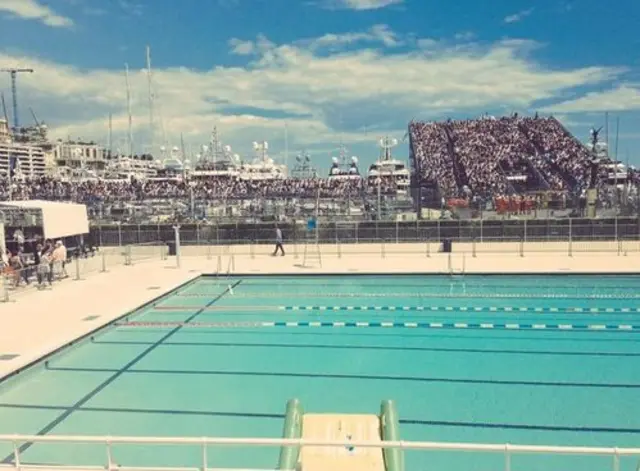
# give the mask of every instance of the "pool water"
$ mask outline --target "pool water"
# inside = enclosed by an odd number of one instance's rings
[[[640,442],[640,276],[351,276],[201,278],[28,372],[0,385],[0,433],[151,436],[281,437],[286,400],[297,397],[308,412],[377,414],[382,399],[394,399],[401,418],[400,432],[403,440],[559,445],[638,447]],[[197,446],[119,446],[114,447],[114,460],[122,466],[201,466],[202,452]],[[93,465],[105,464],[106,452],[102,445],[28,444],[21,449],[23,463]],[[406,453],[407,470],[504,469],[503,455],[411,451]],[[277,463],[278,448],[211,448],[207,450],[209,467],[273,469]],[[612,469],[610,457],[513,456],[512,470]],[[11,445],[0,443],[1,460],[12,461]],[[638,459],[622,458],[621,470],[635,470]]]

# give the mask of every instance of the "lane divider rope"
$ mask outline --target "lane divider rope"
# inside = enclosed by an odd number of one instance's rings
[[[166,328],[179,326],[186,328],[273,328],[277,327],[288,328],[382,328],[457,329],[521,330],[584,331],[599,331],[640,332],[640,325],[630,324],[560,324],[498,323],[436,322],[359,322],[354,321],[342,322],[297,321],[249,322],[154,322],[132,321],[116,323],[115,325],[120,327],[151,328]]]
[[[590,308],[582,307],[529,307],[507,306],[396,306],[392,305],[386,306],[360,306],[356,305],[334,306],[296,305],[292,306],[211,306],[204,309],[211,311],[312,311],[324,312],[329,311],[392,311],[419,312],[430,311],[434,312],[443,311],[478,312],[495,312],[516,314],[523,313],[577,313],[594,314],[617,313],[640,313],[640,307],[614,307],[600,308],[594,307]],[[178,311],[200,309],[200,306],[155,306],[152,310],[165,311]]]
[[[541,299],[640,299],[640,294],[586,294],[582,295],[562,294],[542,294],[520,293],[499,293],[495,294],[485,293],[462,293],[456,294],[441,292],[443,293],[330,293],[320,294],[316,292],[300,293],[263,293],[255,295],[241,294],[235,294],[237,298],[259,299],[266,298],[296,298],[303,297],[326,298],[388,298],[392,297],[407,298],[447,298],[451,297],[456,298],[500,298],[509,299],[516,298]],[[202,293],[178,293],[174,296],[181,297],[202,297],[207,298],[215,296],[220,293],[212,293],[204,292]]]

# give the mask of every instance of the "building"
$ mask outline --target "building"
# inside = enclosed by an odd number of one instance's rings
[[[55,162],[58,166],[64,166],[74,168],[82,167],[95,168],[103,168],[105,163],[105,149],[93,142],[71,141],[64,142],[59,140],[53,147],[53,154]]]
[[[0,119],[0,143],[5,143],[11,141],[11,137],[9,127],[7,121],[4,119]]]
[[[10,141],[0,141],[0,175],[9,176],[13,164],[14,175],[19,174],[25,177],[38,177],[45,175],[45,159],[44,150],[40,147],[28,144],[15,143]]]

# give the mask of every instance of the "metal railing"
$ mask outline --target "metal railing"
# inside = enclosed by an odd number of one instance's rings
[[[455,254],[460,254],[475,258],[487,255],[502,255],[522,257],[533,255],[561,255],[571,257],[587,254],[603,254],[619,256],[626,256],[630,254],[640,254],[640,240],[612,240],[604,238],[593,238],[585,240],[575,240],[553,241],[533,238],[528,240],[505,241],[501,239],[485,239],[481,241],[474,239],[458,241],[451,244],[451,251]],[[444,244],[436,240],[409,240],[402,242],[393,242],[383,239],[371,239],[358,241],[338,239],[338,240],[317,244],[322,256],[341,258],[357,255],[362,256],[372,256],[384,258],[398,256],[415,256],[434,257],[443,252]],[[232,254],[251,258],[262,257],[273,253],[273,240],[237,240],[221,244],[181,245],[181,253],[183,257],[205,256],[209,260],[221,256],[226,257]],[[298,258],[298,253],[304,249],[305,242],[284,240],[284,246],[288,248],[294,259]]]
[[[329,243],[337,240],[359,242],[368,240],[383,239],[391,243],[419,240],[435,240],[450,239],[454,241],[469,241],[474,239],[482,243],[485,239],[509,241],[540,239],[551,241],[580,240],[603,238],[611,240],[638,240],[640,236],[640,218],[586,219],[569,219],[523,220],[514,219],[477,221],[469,220],[371,221],[357,222],[318,222],[316,233],[318,243]],[[180,229],[181,245],[222,245],[237,241],[273,240],[275,229],[273,223],[238,223],[232,224],[181,224]],[[99,225],[91,227],[91,238],[97,246],[120,246],[158,241],[174,241],[173,226],[164,224],[150,225],[135,224],[121,225]],[[303,241],[307,238],[306,220],[278,224],[288,241]]]
[[[21,461],[21,447],[26,444],[47,443],[90,444],[100,444],[105,446],[106,462],[104,466],[82,466],[46,465],[46,469],[84,469],[127,470],[193,470],[193,467],[178,468],[174,467],[132,467],[115,464],[113,445],[188,445],[201,447],[202,470],[222,469],[209,467],[208,446],[214,446],[292,447],[357,448],[371,448],[425,451],[474,452],[500,454],[504,456],[504,471],[511,471],[511,460],[514,455],[524,454],[529,455],[569,455],[607,457],[612,459],[611,467],[612,471],[620,471],[620,458],[625,457],[640,457],[640,448],[560,446],[466,443],[399,441],[358,441],[354,440],[334,441],[304,439],[234,438],[204,437],[138,437],[116,436],[67,436],[45,435],[0,435],[0,443],[10,443],[13,448],[13,455],[0,466],[18,470],[24,467]]]
[[[163,260],[167,258],[168,247],[165,243],[154,242],[142,244],[133,244],[122,247],[105,247],[93,253],[74,257],[67,260],[64,266],[59,262],[55,262],[46,267],[35,265],[27,265],[20,269],[4,268],[0,275],[0,302],[9,302],[18,297],[41,290],[55,289],[58,283],[71,280],[78,281],[95,274],[106,272],[110,269],[120,266],[129,266],[150,260]]]

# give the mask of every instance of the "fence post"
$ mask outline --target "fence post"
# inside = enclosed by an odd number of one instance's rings
[[[2,277],[3,302],[9,302],[10,298],[9,297],[9,293],[7,275],[1,274],[0,273],[1,279]]]
[[[569,235],[568,252],[568,256],[571,257],[572,257],[572,220],[573,219],[569,218]]]
[[[132,246],[129,245],[125,246],[124,259],[124,265],[127,266],[131,265],[132,261],[131,260],[131,247]]]
[[[509,444],[505,444],[505,471],[511,471],[511,454],[509,448]]]
[[[359,238],[359,224],[356,220],[355,227],[355,241],[357,245]]]
[[[341,249],[341,245],[339,240],[337,240],[336,243],[337,248],[337,252],[338,258],[342,258]]]
[[[430,243],[427,239],[426,244],[426,256],[429,257],[430,257]]]
[[[396,220],[396,244],[400,243],[399,242],[399,221]]]
[[[121,222],[119,221],[115,224],[117,224],[118,230],[118,246],[122,247],[122,235]]]
[[[175,241],[176,261],[176,268],[180,268],[181,264],[180,255],[181,250],[180,249],[180,225],[175,225],[174,227],[173,225]]]
[[[520,257],[524,257],[524,238],[521,237],[520,239],[519,250]]]
[[[386,254],[385,253],[385,241],[383,238],[381,241],[381,258],[385,258]]]
[[[483,219],[480,219],[480,242],[483,243]]]
[[[523,224],[523,236],[525,243],[527,239],[527,219],[524,219]]]
[[[79,256],[76,256],[75,261],[75,280],[77,281],[81,279],[80,274],[80,260]]]
[[[475,258],[476,258],[476,240],[475,236],[472,240],[472,257]]]
[[[206,247],[206,250],[207,260],[211,260],[212,256],[211,251],[211,246],[209,243]]]
[[[101,272],[103,272],[103,273],[107,271],[106,264],[106,255],[103,251],[101,254]]]
[[[618,218],[616,215],[616,217],[614,220],[614,232],[615,238],[614,240],[618,241]]]
[[[250,255],[251,259],[255,259],[255,240],[250,243]]]

